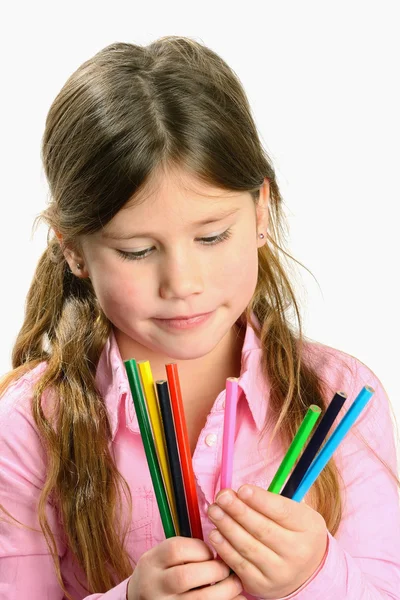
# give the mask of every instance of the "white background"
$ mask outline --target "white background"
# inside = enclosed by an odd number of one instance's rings
[[[66,3],[22,2],[2,9],[1,55],[1,101],[2,195],[0,206],[1,318],[0,376],[11,368],[11,350],[23,319],[25,298],[39,257],[45,248],[47,229],[42,224],[32,237],[33,218],[47,206],[48,193],[40,159],[40,145],[48,109],[68,77],[79,65],[105,46],[117,40],[145,45],[166,34],[189,36],[211,47],[236,71],[247,92],[263,145],[274,162],[290,225],[289,252],[313,273],[297,266],[296,288],[302,305],[305,333],[311,338],[356,356],[378,375],[389,396],[398,419],[400,415],[399,385],[398,381],[400,328],[398,314],[399,236],[398,232],[400,133],[399,57],[400,53],[398,2],[305,2],[202,2],[197,5],[190,2],[70,2]]]

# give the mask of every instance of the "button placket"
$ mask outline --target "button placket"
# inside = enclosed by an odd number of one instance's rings
[[[218,457],[222,427],[221,422],[221,412],[212,411],[209,415],[205,426],[199,437],[198,443],[193,458],[193,465],[195,470],[197,482],[201,490],[208,505],[214,500],[213,494],[217,469]]]

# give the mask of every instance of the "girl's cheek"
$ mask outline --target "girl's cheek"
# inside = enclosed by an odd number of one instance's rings
[[[245,246],[240,245],[230,257],[230,259],[224,263],[224,267],[221,271],[223,279],[234,281],[239,285],[252,285],[254,281],[257,282],[258,266],[258,260],[257,251]]]

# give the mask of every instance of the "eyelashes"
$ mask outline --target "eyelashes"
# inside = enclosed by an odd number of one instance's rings
[[[217,236],[206,238],[198,238],[202,245],[210,246],[215,245],[222,242],[227,240],[231,237],[232,233],[230,228]],[[119,256],[124,260],[141,260],[145,259],[150,254],[151,248],[143,251],[137,252],[127,252],[120,250],[116,250]]]

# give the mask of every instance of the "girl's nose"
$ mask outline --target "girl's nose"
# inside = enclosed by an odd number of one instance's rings
[[[178,256],[171,257],[165,261],[161,267],[162,271],[160,275],[160,296],[165,299],[178,298],[184,298],[193,294],[202,292],[204,288],[204,279],[199,261],[195,259],[193,255],[186,252],[183,252]]]

